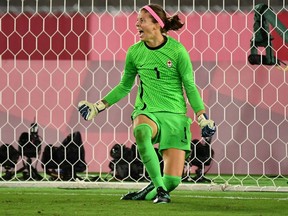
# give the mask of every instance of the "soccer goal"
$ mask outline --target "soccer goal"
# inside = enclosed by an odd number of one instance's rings
[[[152,2],[162,5],[171,16],[176,12],[185,24],[182,30],[169,34],[183,43],[190,54],[194,70],[196,83],[207,107],[207,112],[217,124],[217,132],[209,144],[200,137],[200,131],[196,122],[192,124],[193,139],[198,139],[199,143],[192,143],[193,153],[185,165],[181,189],[226,190],[288,191],[288,74],[286,66],[288,59],[288,9],[287,1],[268,1],[264,4],[255,1],[195,0],[161,0],[157,1],[131,0],[123,1],[69,0],[38,0],[10,1],[0,1],[0,157],[0,185],[74,187],[142,187],[149,179],[135,149],[130,117],[135,99],[136,85],[130,95],[101,114],[91,122],[83,121],[77,110],[77,105],[80,100],[97,101],[112,89],[120,80],[128,47],[139,40],[135,25],[138,10],[144,5]],[[200,145],[209,145],[204,151],[197,150]],[[195,120],[194,112],[189,108],[189,115]]]

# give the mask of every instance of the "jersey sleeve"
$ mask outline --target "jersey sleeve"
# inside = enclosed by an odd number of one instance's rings
[[[180,72],[186,95],[191,106],[194,112],[196,113],[202,110],[206,110],[202,99],[196,85],[195,84],[193,67],[188,53],[184,46],[180,49],[179,55],[179,59],[178,70]]]
[[[103,98],[109,105],[110,106],[119,101],[123,98],[128,95],[128,94],[131,90],[133,86],[137,72],[137,70],[133,62],[133,57],[131,47],[127,52],[123,75],[118,85],[116,86]]]

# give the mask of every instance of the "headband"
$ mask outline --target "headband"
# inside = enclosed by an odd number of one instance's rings
[[[150,6],[147,5],[143,7],[145,9],[151,14],[154,19],[158,22],[162,29],[164,27],[164,23],[161,19]]]

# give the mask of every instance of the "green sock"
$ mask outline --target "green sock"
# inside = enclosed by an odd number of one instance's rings
[[[179,176],[173,176],[164,174],[163,179],[163,181],[166,187],[168,192],[170,192],[174,190],[181,182],[181,177]]]
[[[152,128],[147,124],[140,124],[134,128],[134,134],[136,141],[138,150],[143,163],[153,183],[156,188],[161,186],[162,187],[166,190],[167,190],[164,183],[162,179],[159,160],[157,155],[154,149],[153,145],[151,141],[152,137]]]
[[[180,183],[181,181],[181,177],[179,176],[173,176],[164,174],[163,178],[162,178],[164,183],[166,187],[168,192],[170,192],[174,190]],[[153,190],[146,195],[145,200],[150,200],[154,199],[157,193],[157,191],[155,187]]]

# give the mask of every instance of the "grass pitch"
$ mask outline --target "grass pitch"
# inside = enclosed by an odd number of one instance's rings
[[[248,215],[255,216],[281,216],[286,214],[288,199],[287,193],[265,192],[232,192],[210,191],[175,191],[171,193],[172,202],[168,204],[153,204],[152,201],[126,201],[120,200],[121,195],[127,193],[127,190],[119,189],[71,189],[49,188],[3,188],[0,188],[0,215],[7,216],[45,215],[54,216],[69,216],[75,215],[84,216],[88,215],[103,216],[125,216],[148,216],[160,215],[167,216],[182,216],[187,215],[200,216],[229,216],[233,215],[238,216]]]

